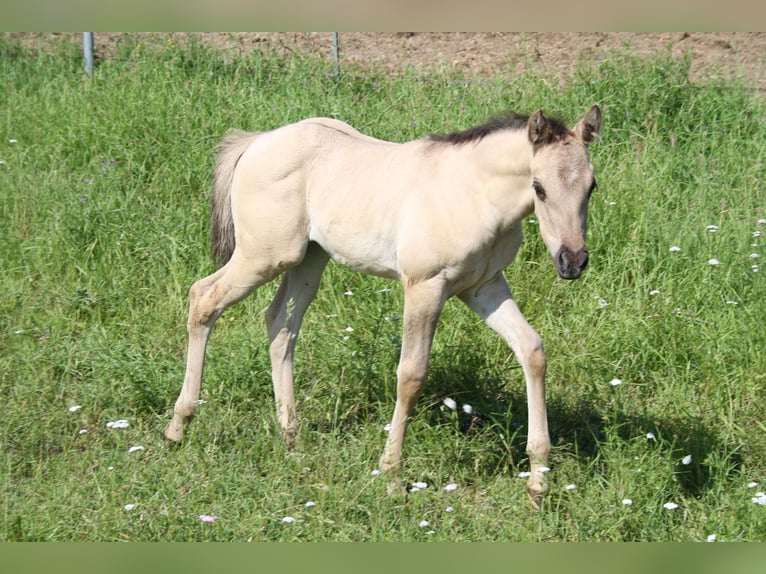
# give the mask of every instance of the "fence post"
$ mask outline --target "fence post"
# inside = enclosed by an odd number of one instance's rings
[[[93,46],[93,32],[83,32],[84,69],[89,76],[93,74],[94,63]]]
[[[339,52],[339,32],[333,32],[333,57],[335,68],[335,78],[336,82],[340,82],[340,75]]]

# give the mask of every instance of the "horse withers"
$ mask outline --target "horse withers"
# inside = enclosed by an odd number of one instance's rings
[[[233,132],[222,141],[214,175],[211,222],[213,255],[222,267],[191,286],[186,376],[165,436],[172,441],[180,441],[199,398],[205,351],[211,329],[226,308],[247,296],[260,286],[282,275],[281,285],[266,312],[274,391],[281,428],[288,446],[295,442],[297,427],[293,385],[293,353],[304,313],[316,294],[324,267],[330,258],[358,271],[401,281],[404,291],[403,336],[397,375],[397,397],[388,438],[380,462],[380,469],[400,477],[406,424],[426,381],[432,340],[445,301],[455,295],[506,340],[524,369],[528,402],[529,497],[538,504],[548,489],[545,471],[550,448],[544,388],[547,361],[540,336],[522,316],[502,272],[513,261],[522,241],[522,218],[535,211],[543,240],[561,279],[578,279],[587,264],[586,236],[588,201],[595,184],[594,171],[586,150],[601,130],[601,110],[594,105],[572,129],[538,111],[530,116],[508,115],[469,129],[397,144],[366,136],[340,120],[312,118],[267,132]]]

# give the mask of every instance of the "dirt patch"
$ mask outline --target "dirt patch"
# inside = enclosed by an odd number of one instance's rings
[[[766,33],[726,32],[694,33],[622,33],[600,32],[578,33],[461,32],[447,33],[415,32],[340,32],[339,37],[340,64],[349,63],[375,67],[393,73],[409,68],[424,71],[450,71],[466,79],[492,79],[530,70],[565,81],[582,61],[600,61],[616,50],[626,50],[639,55],[649,55],[661,52],[679,56],[688,54],[691,60],[690,78],[696,83],[744,76],[755,89],[766,93]],[[333,32],[261,32],[257,33],[155,33],[135,34],[96,33],[95,48],[100,57],[110,57],[116,45],[132,36],[147,44],[173,42],[183,45],[193,36],[203,42],[212,43],[234,54],[258,48],[279,53],[312,53],[331,61],[333,56]],[[77,34],[13,33],[25,43],[38,46],[67,34],[78,42]]]
[[[341,65],[345,61],[382,68],[394,73],[406,67],[424,70],[452,70],[468,79],[490,79],[529,70],[563,79],[572,74],[582,61],[601,61],[615,50],[626,50],[639,55],[649,55],[661,52],[680,56],[688,54],[691,60],[691,80],[697,82],[744,75],[754,87],[766,91],[766,33],[758,33],[515,33],[357,33],[345,32],[339,34]],[[333,33],[260,33],[244,40],[264,43],[279,50],[311,52],[332,56]],[[225,38],[210,39],[225,44]]]

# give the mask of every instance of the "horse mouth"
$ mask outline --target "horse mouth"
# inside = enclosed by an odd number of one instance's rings
[[[582,271],[578,270],[574,271],[566,271],[558,270],[558,276],[562,279],[569,280],[573,280],[577,279],[582,275]]]

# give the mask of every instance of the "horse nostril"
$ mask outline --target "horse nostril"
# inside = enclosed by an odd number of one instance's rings
[[[559,252],[559,265],[560,269],[567,269],[570,267],[571,263],[570,255],[570,251],[566,249],[561,249]]]

